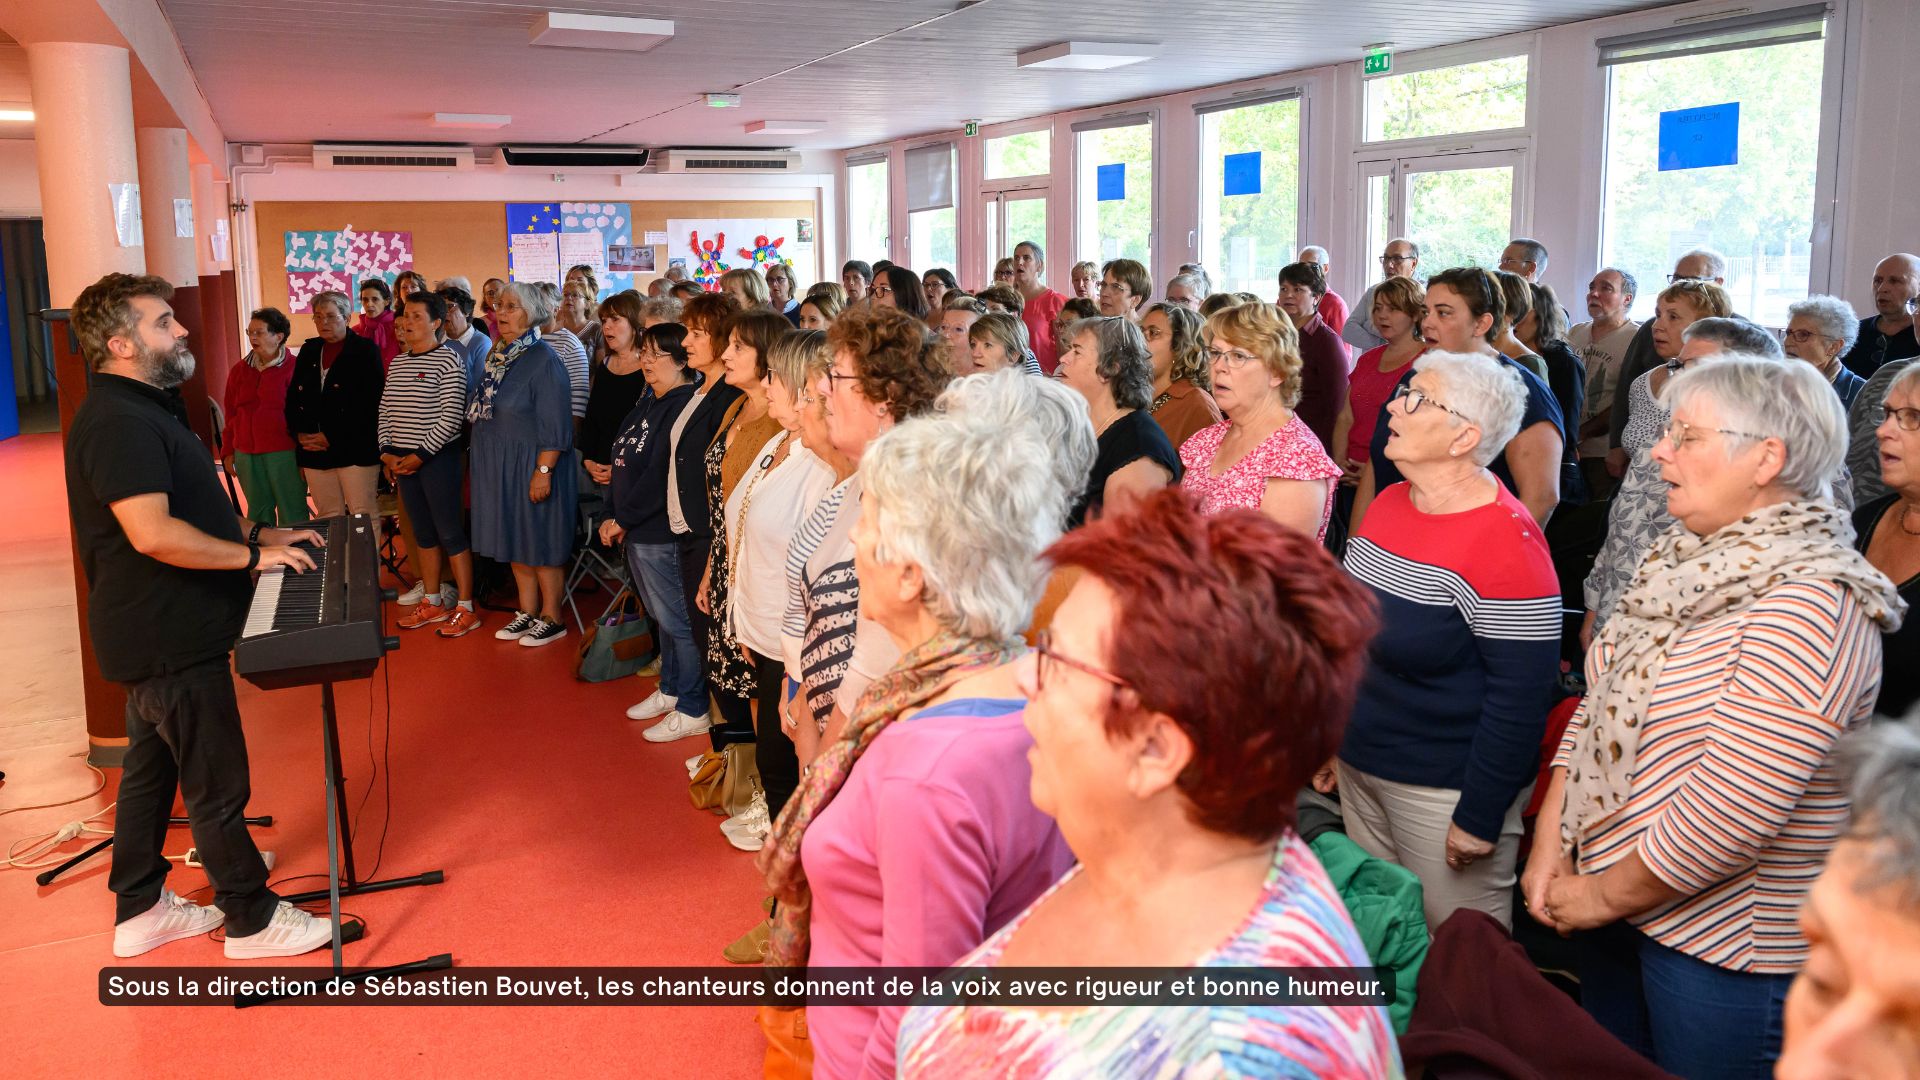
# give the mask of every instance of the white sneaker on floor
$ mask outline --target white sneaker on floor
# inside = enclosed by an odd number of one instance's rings
[[[522,611],[516,611],[513,619],[496,631],[494,635],[497,640],[516,641],[530,631],[537,620],[536,616],[530,613]]]
[[[657,690],[648,697],[626,709],[626,716],[632,720],[647,720],[654,719],[674,710],[677,705],[677,699]]]
[[[551,621],[537,616],[531,627],[519,637],[519,645],[526,647],[538,647],[546,645],[565,637],[568,631],[563,622]]]
[[[169,942],[204,934],[222,925],[225,917],[216,907],[195,904],[163,887],[159,900],[147,911],[118,924],[114,928],[113,955],[123,959],[138,956]]]
[[[395,602],[401,606],[413,606],[422,602],[425,596],[425,587],[423,582],[416,582],[414,586],[398,596]]]
[[[707,755],[703,752],[687,759],[685,763],[690,780],[697,774],[701,760]]]
[[[281,901],[267,926],[257,933],[243,937],[227,937],[223,946],[227,959],[249,959],[296,956],[330,944],[331,926],[328,920],[316,917],[285,901]]]
[[[642,735],[647,741],[659,743],[674,741],[683,738],[707,733],[713,727],[708,717],[692,718],[676,710],[668,713],[665,718],[645,730]]]
[[[748,808],[739,814],[729,818],[721,824],[721,830],[733,846],[742,851],[757,851],[762,848],[771,830],[771,820],[763,792],[756,792]]]

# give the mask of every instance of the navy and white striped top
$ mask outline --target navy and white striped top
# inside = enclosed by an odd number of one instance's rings
[[[588,354],[584,345],[578,337],[564,327],[557,327],[554,331],[542,333],[542,339],[548,343],[559,357],[569,377],[571,388],[571,413],[577,419],[584,416],[590,393],[590,370]]]
[[[378,439],[382,452],[419,455],[424,461],[461,436],[466,418],[467,386],[465,359],[445,341],[423,354],[402,353],[395,357],[388,371],[381,396],[378,420]]]
[[[1545,725],[1559,668],[1560,592],[1546,542],[1527,509],[1502,485],[1494,502],[1455,514],[1425,514],[1414,507],[1406,482],[1382,490],[1350,544],[1343,563],[1349,573],[1372,589],[1380,606],[1380,624],[1339,756],[1348,766],[1388,781],[1461,791],[1452,821],[1480,839],[1497,840],[1507,809],[1537,775]]]
[[[783,656],[788,676],[806,687],[809,706],[817,723],[824,723],[831,712],[832,702],[853,649],[857,606],[857,582],[850,580],[851,568],[847,567],[847,581],[835,575],[822,575],[831,580],[808,580],[808,565],[837,520],[853,480],[852,476],[833,487],[808,515],[789,543],[787,558],[788,599],[783,615],[781,632]],[[849,597],[854,598],[851,607],[844,602]]]

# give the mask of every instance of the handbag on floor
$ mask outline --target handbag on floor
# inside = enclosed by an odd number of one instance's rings
[[[690,800],[696,809],[710,809],[719,814],[731,817],[747,809],[760,782],[754,743],[732,743],[720,751],[707,751],[695,764],[689,787]]]
[[[657,651],[651,624],[631,589],[623,589],[606,616],[588,626],[579,647],[576,677],[584,682],[603,682],[635,674],[655,656]]]
[[[812,1075],[813,1055],[804,1009],[763,1005],[758,1008],[756,1020],[767,1040],[762,1073],[765,1080],[806,1080]]]

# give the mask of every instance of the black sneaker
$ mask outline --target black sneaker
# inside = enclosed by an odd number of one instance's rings
[[[537,647],[545,645],[564,637],[568,631],[563,623],[535,617],[530,628],[519,636],[519,645],[527,647]]]
[[[495,632],[496,639],[509,641],[520,639],[532,629],[538,620],[536,616],[527,612],[516,611],[514,618],[507,624]]]

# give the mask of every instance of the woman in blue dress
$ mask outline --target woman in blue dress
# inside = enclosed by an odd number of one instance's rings
[[[516,616],[494,636],[530,647],[547,644],[567,634],[561,613],[564,567],[572,548],[576,508],[577,465],[573,460],[572,387],[562,361],[537,329],[552,316],[553,304],[538,287],[516,281],[501,290],[495,310],[501,336],[488,357],[468,411],[472,425],[471,448],[472,548],[479,554],[511,565],[518,592]]]

